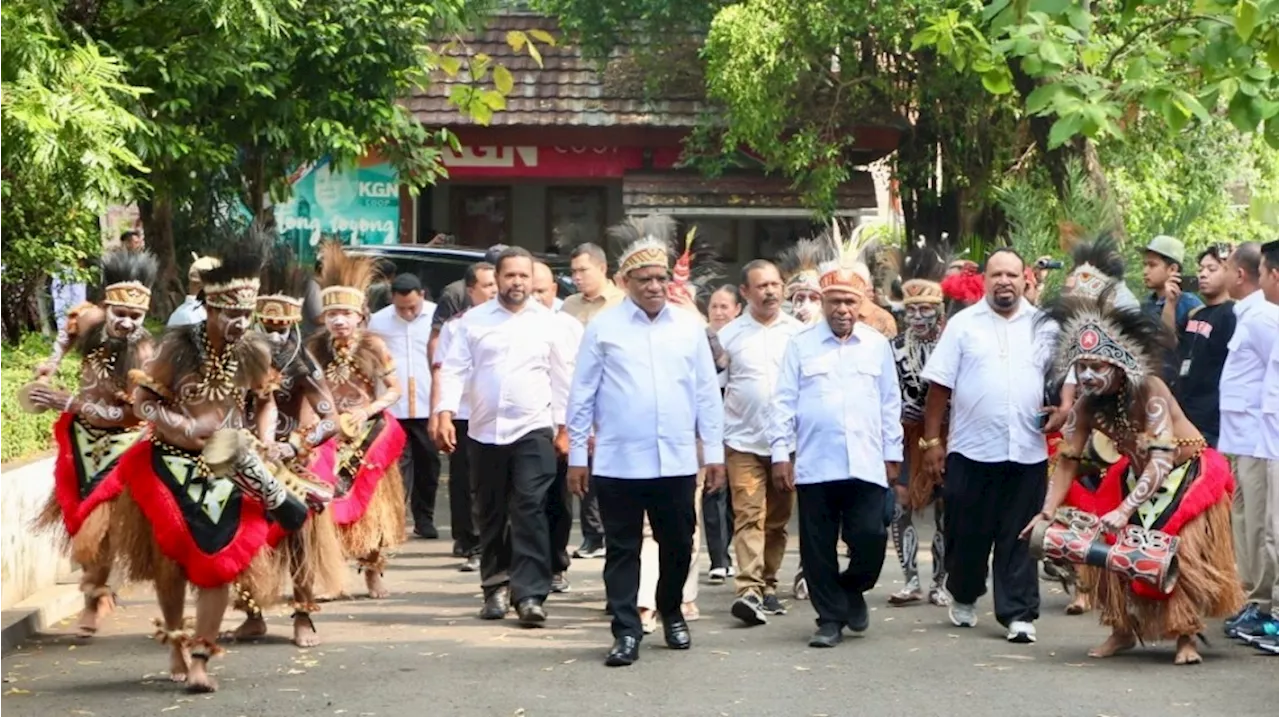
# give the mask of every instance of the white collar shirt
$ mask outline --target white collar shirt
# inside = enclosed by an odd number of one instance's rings
[[[1262,420],[1262,429],[1261,444],[1259,450],[1263,457],[1272,461],[1280,460],[1280,342],[1273,342],[1266,373],[1261,414]]]
[[[1237,317],[1236,327],[1228,344],[1228,352],[1219,381],[1220,428],[1218,450],[1228,455],[1267,458],[1264,396],[1269,363],[1278,340],[1278,325],[1277,306],[1268,303],[1259,289],[1235,304],[1233,309]]]
[[[431,375],[427,351],[436,304],[429,301],[423,301],[418,314],[411,320],[403,319],[392,304],[374,313],[368,321],[368,330],[382,339],[394,360],[401,393],[400,398],[390,408],[392,415],[399,419],[424,419],[430,416]]]
[[[207,312],[203,304],[197,296],[187,296],[182,303],[172,312],[166,324],[166,328],[172,328],[200,323],[206,320]]]
[[[705,464],[724,463],[723,408],[707,331],[698,314],[668,304],[652,320],[629,298],[599,313],[587,326],[578,355],[569,402],[567,424],[570,443],[569,466],[588,466],[588,439],[595,431],[595,448],[592,466],[594,475],[624,479],[649,479],[695,475],[699,468],[698,443],[703,442]]]
[[[457,335],[458,321],[464,314],[458,314],[445,322],[440,331],[436,352],[438,358],[433,367],[439,370],[442,366],[443,357],[447,355],[449,347]],[[455,419],[464,421],[469,420],[470,412],[470,404],[468,388],[470,377],[466,375],[461,377],[462,387],[457,410],[454,414]],[[439,411],[439,406],[433,406],[433,411]]]
[[[735,451],[766,457],[770,455],[769,436],[769,411],[785,351],[792,336],[806,327],[798,320],[782,312],[768,325],[762,324],[747,311],[720,329],[717,336],[728,358],[728,366],[720,376],[724,387],[725,445]]]
[[[467,434],[474,440],[491,445],[510,445],[531,431],[563,425],[572,358],[568,337],[553,313],[540,303],[530,300],[517,312],[510,312],[496,298],[467,311],[458,321],[457,333],[449,345],[438,376],[441,383],[439,411],[448,411],[456,415],[464,390],[468,393],[471,405]]]
[[[836,337],[825,320],[799,331],[786,346],[770,416],[769,436],[773,463],[790,461],[791,445],[795,445],[795,482],[800,485],[853,479],[888,487],[885,463],[903,461],[903,431],[901,423],[901,393],[891,344],[881,333],[860,322],[855,324],[853,334],[844,342]]]
[[[980,463],[1016,462],[1027,466],[1047,460],[1046,439],[1039,429],[1038,416],[1043,407],[1045,380],[1051,364],[1058,327],[1051,320],[1037,324],[1038,310],[1024,299],[1012,317],[1006,319],[995,312],[985,299],[957,313],[948,322],[922,373],[922,379],[951,389],[948,449]]]

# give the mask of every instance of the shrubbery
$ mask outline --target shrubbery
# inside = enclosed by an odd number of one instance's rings
[[[0,463],[32,457],[53,447],[51,428],[57,414],[51,411],[38,414],[29,414],[22,411],[16,400],[17,390],[32,379],[35,366],[49,356],[51,349],[50,338],[32,333],[25,336],[21,344],[15,347],[6,342],[0,352]],[[56,385],[63,388],[74,388],[78,382],[80,367],[79,355],[69,354],[64,358],[55,380]]]

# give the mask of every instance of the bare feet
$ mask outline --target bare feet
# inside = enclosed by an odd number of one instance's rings
[[[87,604],[80,614],[78,624],[78,628],[82,636],[87,637],[93,636],[98,631],[100,620],[114,609],[114,600],[110,594],[105,594],[93,600],[93,605]]]
[[[1085,595],[1077,594],[1071,603],[1065,609],[1066,615],[1081,615],[1089,610],[1089,597],[1086,593]]]
[[[190,665],[190,656],[188,650],[184,647],[180,645],[172,645],[169,672],[169,679],[173,682],[186,682]]]
[[[234,630],[224,632],[219,635],[219,640],[233,642],[253,640],[265,636],[268,630],[264,617],[260,613],[256,615],[249,615],[241,625]]]
[[[381,599],[389,596],[389,592],[383,584],[381,572],[377,570],[368,569],[364,571],[365,579],[368,590],[369,597],[373,599]]]
[[[198,656],[193,658],[186,679],[186,691],[193,694],[204,693],[211,693],[217,691],[217,684],[209,675],[207,670],[208,656]]]
[[[1175,665],[1185,665],[1198,664],[1202,663],[1202,658],[1196,649],[1194,636],[1184,635],[1177,638],[1177,647],[1174,661]]]
[[[317,646],[321,643],[318,633],[309,615],[305,613],[297,613],[294,617],[294,640],[295,645],[301,648],[305,648]]]
[[[1106,641],[1088,652],[1089,656],[1095,658],[1104,658],[1112,656],[1120,652],[1132,649],[1136,644],[1136,639],[1132,633],[1113,631]]]

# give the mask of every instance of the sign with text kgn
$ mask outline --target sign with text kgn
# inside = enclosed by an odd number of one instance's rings
[[[302,256],[313,256],[315,247],[324,236],[336,236],[349,245],[394,244],[399,242],[399,184],[396,171],[392,166],[376,157],[362,159],[355,168],[336,170],[327,158],[313,165],[300,168],[294,175],[292,196],[289,201],[275,207],[275,218],[282,236],[291,242]]]

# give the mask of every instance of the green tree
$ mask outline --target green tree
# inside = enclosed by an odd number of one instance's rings
[[[0,7],[3,29],[3,49],[0,53],[0,135],[3,144],[2,207],[0,214],[4,247],[4,334],[16,343],[22,332],[36,327],[35,303],[49,274],[59,272],[68,278],[82,278],[85,261],[99,254],[98,217],[110,203],[129,197],[136,185],[135,174],[142,171],[142,162],[129,145],[129,138],[145,126],[128,109],[145,91],[126,82],[121,62],[95,44],[63,31],[49,3],[15,0]]]

